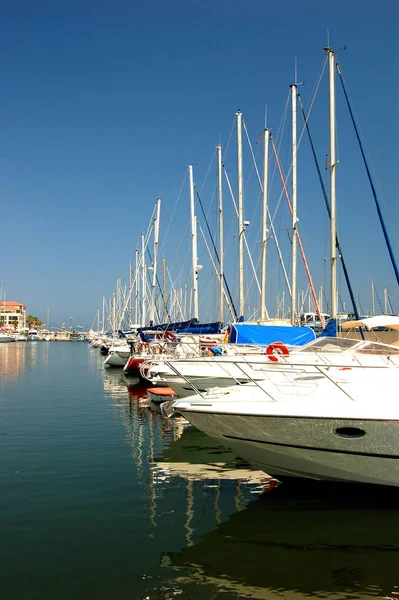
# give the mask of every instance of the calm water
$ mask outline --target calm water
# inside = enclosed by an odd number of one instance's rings
[[[144,406],[145,389],[124,378],[120,371],[103,370],[101,354],[84,343],[28,343],[0,344],[0,516],[0,596],[2,600],[128,600],[149,598],[228,599],[381,598],[399,599],[399,495],[396,490],[294,481],[275,487],[262,472],[254,471],[212,440],[178,420],[165,421],[155,407]]]

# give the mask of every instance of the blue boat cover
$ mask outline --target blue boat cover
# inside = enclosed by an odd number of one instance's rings
[[[138,328],[138,333],[145,333],[149,331],[170,331],[180,333],[202,334],[204,335],[211,334],[215,334],[220,331],[221,323],[217,322],[207,323],[199,323],[198,319],[194,318],[187,321],[154,325],[146,327]]]
[[[330,319],[327,323],[324,329],[321,333],[316,336],[317,338],[322,337],[337,337],[337,320],[335,319]]]
[[[316,336],[313,330],[309,327],[273,326],[269,325],[247,324],[233,323],[230,335],[230,342],[234,343],[245,344],[269,345],[271,343],[279,341],[288,346],[301,346],[314,340]]]

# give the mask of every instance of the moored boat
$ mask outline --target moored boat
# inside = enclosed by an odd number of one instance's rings
[[[273,363],[264,373],[263,380],[223,389],[213,389],[206,393],[162,404],[162,411],[168,416],[179,413],[201,430],[232,448],[235,453],[272,475],[279,476],[286,475],[320,479],[399,486],[399,407],[397,403],[397,391],[399,384],[399,347],[348,339],[324,338],[319,345],[312,360],[300,358],[306,354],[303,349],[297,353],[294,360]]]
[[[177,394],[172,388],[168,387],[157,387],[153,388],[148,388],[147,393],[150,400],[155,403],[160,403],[177,398]]]

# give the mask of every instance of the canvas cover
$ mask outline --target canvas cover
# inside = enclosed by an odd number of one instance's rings
[[[252,324],[242,323],[244,324],[236,323],[231,326],[230,343],[246,344],[267,345],[278,341],[284,343],[287,347],[294,346],[301,346],[314,340],[316,336],[313,330],[309,327],[297,327],[275,326]]]

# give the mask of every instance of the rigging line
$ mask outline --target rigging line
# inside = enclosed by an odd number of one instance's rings
[[[329,219],[331,216],[331,211],[330,204],[320,168],[312,138],[308,124],[308,119],[304,110],[303,104],[299,92],[297,95],[300,107],[304,120],[313,157],[315,164],[327,211]],[[336,247],[341,260],[345,279],[354,312],[357,320],[359,320],[359,314],[353,289],[350,280],[348,271],[337,233],[336,236]],[[361,330],[362,336],[363,334],[363,330]]]
[[[301,239],[300,234],[297,227],[297,238],[298,244],[301,254],[308,279],[312,295],[315,305],[316,310],[323,329],[325,325],[323,316],[322,316],[310,272],[304,251]],[[283,175],[274,143],[272,136],[270,136],[271,143],[274,155],[277,162],[281,180],[284,188],[287,201],[290,213],[292,216],[292,207],[286,187]]]
[[[205,214],[200,195],[196,187],[195,189],[196,193],[206,225],[208,233],[212,242],[212,246],[219,264],[220,266],[220,260],[219,256],[209,225],[207,217]],[[238,314],[236,310],[228,284],[224,273],[223,276],[223,280],[232,306],[235,314],[235,317],[238,318]]]
[[[181,237],[179,246],[176,249],[176,251],[172,258],[172,263],[173,263],[176,257],[179,252],[182,245],[186,237],[190,224],[190,222],[187,222],[186,227]],[[185,259],[181,265],[181,269],[176,278],[177,282],[180,279],[189,259],[189,255],[185,252]]]
[[[162,299],[164,299],[163,289],[162,289],[158,276],[158,274],[156,274],[156,282],[161,295]],[[153,265],[153,261],[152,256],[150,250],[147,245],[147,252],[151,262]],[[152,287],[149,285],[151,292]]]
[[[370,184],[376,207],[385,240],[398,285],[399,285],[399,271],[393,251],[388,233],[374,184],[365,154],[359,132],[346,89],[346,87],[342,75],[339,63],[337,61],[336,66],[338,72],[350,115],[355,131],[356,136],[358,141],[364,164]]]
[[[381,314],[384,314],[384,312],[380,298],[377,290],[376,285],[374,288],[375,294],[377,298],[380,308],[381,312]]]
[[[260,176],[252,146],[246,129],[244,120],[243,119],[244,125],[244,130],[246,134],[250,150],[254,165],[255,171],[257,176],[258,182],[260,186],[261,194],[263,193],[263,185]],[[276,216],[277,212],[283,196],[284,190],[282,190],[273,215],[273,223]],[[272,224],[272,219],[269,214],[270,223],[271,222]],[[276,164],[275,167],[276,169]]]
[[[288,277],[286,272],[284,263],[280,248],[274,227],[273,221],[271,217],[269,209],[267,211],[267,215],[269,219],[270,223],[270,227],[272,231],[273,237],[275,241],[280,261],[284,274],[286,281],[287,287],[291,296],[291,288]],[[258,169],[255,163],[255,168],[257,176],[261,191],[263,194],[263,186]],[[237,208],[235,204],[234,197],[229,180],[226,175],[230,191],[232,195],[233,200],[236,212],[237,212]],[[255,157],[254,157],[251,144],[250,148],[253,159],[255,162]]]
[[[244,118],[242,118],[242,121],[247,140],[251,153],[251,154],[253,161],[253,165],[251,171],[251,175],[254,170],[255,170],[259,180],[259,176],[256,163],[256,158],[250,139]],[[251,216],[251,220],[253,220],[257,211],[259,204],[260,201],[262,197],[262,193],[258,194],[258,199],[255,207]],[[257,155],[258,153],[260,148],[258,144],[257,149]],[[249,182],[249,178],[246,186],[246,188]]]
[[[245,231],[242,234],[249,258],[253,272],[255,280],[256,281],[259,293],[260,293],[261,290],[258,278],[256,274],[256,272],[255,268],[249,248],[247,240],[245,235]],[[238,217],[238,210],[237,206],[231,186],[229,179],[227,177],[228,184],[236,214]]]
[[[273,223],[270,217],[270,212],[268,209],[268,215],[270,223],[270,227],[272,231],[274,242],[275,240],[276,247],[285,279],[286,284],[290,295],[291,295],[291,288],[287,273],[285,267],[279,243],[276,234]],[[231,184],[226,171],[224,171],[227,182],[229,189],[231,195],[233,200],[236,212],[237,212],[237,207],[234,199],[234,195],[232,189]]]
[[[209,247],[203,230],[199,222],[198,221],[198,225],[205,244],[207,250],[213,267],[215,271],[217,278],[218,276],[218,270],[213,258]],[[230,313],[233,319],[237,319],[234,308],[231,305],[227,296],[226,291],[223,286],[223,295]]]
[[[323,65],[319,74],[319,76],[315,86],[313,95],[312,99],[307,116],[308,121],[312,111],[315,100],[316,99],[321,82],[327,64],[328,58],[327,56],[323,61]],[[301,144],[306,128],[307,121],[305,123],[300,134],[299,139],[297,145],[297,151]],[[286,187],[288,180],[292,170],[292,162],[291,162],[283,187]]]
[[[200,190],[202,194],[202,192],[207,180],[212,167],[217,153],[216,148],[215,148],[207,171],[204,179],[201,185]]]
[[[227,143],[225,147],[224,155],[224,159],[226,160],[228,152],[228,151],[231,141],[235,128],[236,121],[236,117],[234,116]]]
[[[341,77],[345,83],[348,96],[359,131],[360,137],[362,141],[363,145],[365,149],[365,154],[367,158],[370,165],[370,169],[376,182],[380,197],[382,197],[382,202],[384,207],[387,212],[389,210],[384,197],[378,177],[377,173],[373,164],[371,155],[366,142],[365,137],[363,133],[357,113],[354,106],[354,102],[351,95],[345,78],[341,69]]]
[[[394,314],[393,309],[389,295],[387,295],[388,303],[392,316]]]
[[[187,169],[186,169],[182,184],[178,195],[171,215],[169,221],[166,231],[163,237],[163,241],[161,243],[159,247],[159,250],[160,254],[163,249],[167,235],[171,226],[173,219],[175,213],[186,181],[188,174]],[[173,238],[173,242],[174,240],[176,238]]]

